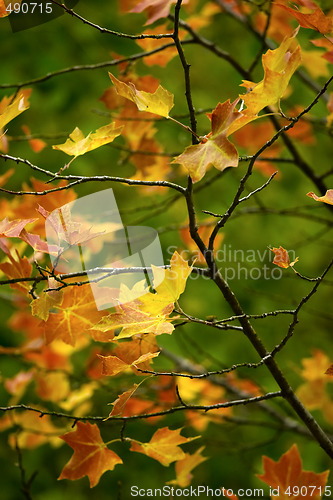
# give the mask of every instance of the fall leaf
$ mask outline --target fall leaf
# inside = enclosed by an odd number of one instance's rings
[[[39,251],[57,256],[61,248],[56,245],[48,245],[45,241],[41,240],[40,236],[37,234],[33,234],[29,233],[25,230],[25,226],[38,220],[39,219],[34,218],[28,219],[17,219],[9,221],[7,217],[0,222],[0,236],[11,237],[17,237],[21,239],[31,246],[34,250]]]
[[[65,465],[58,479],[66,479],[75,480],[87,475],[90,482],[90,487],[95,487],[98,483],[102,474],[108,470],[113,470],[116,465],[123,463],[118,455],[107,448],[101,437],[99,429],[96,424],[77,422],[75,431],[67,433],[59,437],[65,441],[70,446],[74,449],[74,453],[69,462]]]
[[[312,29],[317,31],[324,35],[333,32],[333,17],[328,15],[326,16],[321,9],[317,6],[313,12],[307,13],[303,13],[288,6],[277,3],[278,6],[284,9],[294,16],[302,27]]]
[[[104,231],[98,232],[91,232],[92,228],[86,224],[83,224],[72,220],[70,209],[70,206],[66,205],[53,211],[52,213],[49,212],[40,205],[38,205],[37,211],[46,219],[46,223],[50,225],[56,234],[59,241],[64,240],[69,246],[76,245],[89,241],[94,238],[103,234],[104,234]]]
[[[119,343],[116,348],[111,352],[127,365],[130,366],[135,373],[140,373],[136,370],[136,366],[137,367],[143,370],[150,369],[151,359],[147,358],[144,362],[142,356],[146,354],[156,353],[160,352],[156,340],[156,336],[153,334],[147,334],[142,337],[138,338],[131,338],[130,341],[124,342]],[[139,357],[141,360],[140,364],[138,361]]]
[[[322,497],[322,491],[326,484],[329,473],[329,470],[318,474],[314,472],[307,472],[302,469],[302,461],[296,444],[294,444],[280,459],[277,463],[264,455],[263,460],[264,474],[257,476],[272,488],[280,488],[280,491],[283,496],[280,498],[298,498],[299,495],[292,496],[293,487],[298,487],[300,490],[303,485],[303,487],[316,486],[318,489],[318,494],[313,495],[307,494],[306,498],[317,500]],[[292,495],[283,494],[289,486]]]
[[[35,316],[44,321],[47,321],[49,314],[50,309],[56,306],[61,306],[63,299],[64,290],[56,290],[48,292],[42,292],[40,296],[32,301],[30,305],[31,309],[32,315]],[[54,278],[50,277],[48,279],[48,288],[57,288],[60,284]]]
[[[312,357],[308,358],[303,358],[302,363],[304,367],[301,373],[302,377],[303,378],[308,381],[325,380],[324,374],[327,366],[330,364],[330,358],[322,351],[318,349],[314,349],[312,353]]]
[[[123,415],[124,410],[127,403],[134,393],[139,386],[139,384],[134,384],[131,389],[130,389],[118,396],[118,398],[112,403],[110,403],[114,406],[112,410],[108,417],[114,416]]]
[[[111,314],[101,319],[102,320],[91,329],[97,331],[108,332],[122,327],[122,331],[115,337],[118,339],[130,337],[137,334],[148,333],[153,333],[157,335],[165,333],[171,334],[175,327],[170,323],[174,318],[167,318],[173,310],[173,305],[178,299],[185,289],[186,281],[191,271],[191,269],[186,261],[176,252],[172,256],[170,263],[171,268],[166,270],[152,265],[154,277],[154,281],[160,283],[155,289],[155,293],[143,293],[147,290],[143,289],[140,299],[130,301],[126,304],[117,305],[117,312]],[[131,291],[127,291],[125,296],[128,298]]]
[[[285,38],[281,44],[277,49],[267,51],[262,57],[262,62],[264,70],[264,76],[263,80],[256,84],[256,83],[244,80],[242,84],[247,89],[247,93],[240,96],[246,106],[246,110],[242,112],[247,117],[253,117],[259,113],[264,107],[277,103],[279,99],[283,97],[292,76],[301,62],[301,49],[295,38],[296,31],[293,36]],[[233,132],[241,125],[241,121],[231,128]]]
[[[176,46],[173,46],[156,53],[143,58],[143,60],[146,66],[150,66],[157,65],[163,67],[165,67],[167,63],[177,55],[177,50]],[[143,49],[148,52],[164,45],[170,43],[170,39],[164,38],[157,39],[151,38],[142,39],[136,40],[136,43]],[[163,24],[158,26],[154,28],[145,30],[145,34],[155,35],[160,34],[170,34],[173,32],[167,29],[167,25]],[[185,30],[180,30],[179,35],[181,39],[185,33]]]
[[[271,251],[274,252],[275,256],[273,262],[273,264],[275,264],[280,267],[285,268],[292,267],[299,260],[297,256],[293,262],[290,263],[289,254],[288,256],[288,251],[286,250],[281,246],[278,248],[273,247],[272,249],[270,248]]]
[[[97,129],[95,133],[90,133],[85,137],[81,130],[77,126],[69,136],[69,139],[63,144],[51,146],[54,149],[60,150],[71,156],[74,156],[73,160],[77,157],[97,148],[113,141],[121,133],[122,127],[115,128],[115,122]]]
[[[325,408],[332,405],[329,397],[325,390],[326,388],[326,384],[330,381],[325,374],[328,366],[330,365],[330,359],[322,350],[317,349],[312,352],[312,357],[302,359],[303,368],[301,372],[301,376],[306,381],[298,387],[296,393],[299,398],[306,407],[310,410],[317,409],[321,409],[325,416]]]
[[[23,229],[26,225],[34,222],[38,219],[34,218],[26,219],[18,219],[10,221],[9,221],[7,217],[1,221],[0,222],[0,236],[11,237],[20,237],[20,235]]]
[[[192,454],[185,453],[185,457],[182,459],[177,461],[175,465],[176,479],[170,481],[166,484],[175,484],[183,488],[190,485],[193,477],[191,471],[201,463],[207,460],[207,457],[203,457],[201,454],[204,448],[203,446],[195,452],[196,453]]]
[[[124,371],[129,368],[134,367],[151,359],[158,356],[159,352],[153,353],[147,353],[140,356],[139,358],[128,364],[116,356],[107,356],[97,355],[102,361],[102,375],[113,376]]]
[[[51,254],[49,255],[58,256],[62,252],[62,248],[57,245],[50,245],[46,242],[42,240],[38,234],[28,233],[24,228],[21,232],[19,237],[28,244],[36,251]]]
[[[110,72],[109,75],[115,87],[118,94],[135,103],[140,111],[144,111],[156,114],[168,118],[169,116],[169,112],[173,106],[173,95],[160,85],[154,93],[151,93],[137,90],[134,84],[130,82],[128,85],[114,77]]]
[[[130,2],[130,4],[128,0],[122,0],[122,10],[129,10],[130,12],[139,13],[145,11],[148,17],[146,24],[151,24],[157,20],[168,16],[172,5],[177,3],[177,0],[136,0]],[[188,3],[188,0],[184,0],[183,4]]]
[[[324,196],[318,197],[315,193],[311,192],[307,193],[307,195],[317,201],[324,202],[324,203],[333,205],[333,189],[328,189],[330,190],[327,190]]]
[[[180,435],[181,429],[171,430],[167,427],[165,427],[157,430],[148,443],[142,443],[132,440],[131,451],[142,453],[160,462],[163,466],[168,466],[175,461],[185,459],[185,454],[179,445],[189,442],[199,437],[199,436],[191,438],[186,438]]]
[[[97,310],[96,304],[90,286],[79,287],[75,286],[70,286],[64,290],[64,296],[62,304],[54,304],[54,308],[56,312],[49,313],[48,320],[44,322],[44,329],[46,342],[49,343],[56,339],[60,339],[70,345],[74,346],[78,340],[84,341],[83,333],[91,333],[90,330],[105,314],[105,312]]]
[[[211,115],[212,129],[211,133],[199,144],[188,146],[183,153],[175,158],[172,163],[178,163],[184,166],[188,170],[193,182],[197,182],[202,179],[205,174],[208,167],[212,165],[219,170],[223,171],[227,167],[238,167],[238,153],[235,147],[227,138],[229,128],[233,122],[243,115],[235,109],[236,101],[231,104],[229,99],[223,103],[219,103]]]
[[[0,130],[9,122],[22,112],[29,108],[29,104],[28,99],[31,93],[31,89],[26,89],[18,92],[16,96],[5,97],[1,100],[0,105]]]
[[[174,329],[170,322],[172,320],[165,317],[173,311],[173,305],[164,309],[160,314],[155,315],[141,310],[139,301],[134,301],[128,304],[124,304],[117,306],[117,312],[101,319],[98,324],[94,325],[92,329],[99,331],[106,332],[120,328],[123,330],[117,335],[117,339],[130,337],[137,334],[146,333],[153,333],[157,335],[165,333],[171,334]]]
[[[21,258],[16,249],[16,254],[17,260],[10,254],[6,254],[11,262],[5,262],[0,264],[0,270],[6,275],[8,279],[12,279],[25,278],[30,277],[32,272],[32,266],[26,257]],[[30,291],[31,285],[27,282],[19,282],[10,284],[11,288],[16,289],[26,294]]]

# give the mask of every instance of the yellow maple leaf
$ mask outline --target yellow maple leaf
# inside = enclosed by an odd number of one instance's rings
[[[74,130],[64,144],[51,146],[54,149],[60,150],[71,156],[77,157],[108,143],[112,142],[121,132],[123,127],[116,127],[114,122],[110,124],[99,128],[94,133],[90,133],[85,137],[81,130],[77,126]]]
[[[26,89],[17,93],[15,98],[12,96],[3,98],[0,103],[0,130],[10,121],[18,115],[24,111],[29,108],[29,104],[28,99],[31,93],[31,89]]]
[[[190,438],[186,438],[180,435],[181,429],[171,430],[167,427],[164,427],[157,430],[148,443],[141,443],[137,441],[132,441],[131,450],[137,452],[144,454],[160,462],[163,466],[168,466],[175,461],[185,459],[185,452],[178,446],[191,441],[201,436],[198,436]]]
[[[118,80],[110,72],[109,75],[115,87],[117,92],[117,94],[135,103],[137,107],[140,111],[144,111],[152,113],[168,118],[169,116],[169,112],[174,104],[173,99],[173,95],[161,86],[159,85],[156,91],[153,93],[137,90],[134,84],[130,82],[127,84]]]
[[[327,190],[324,196],[318,197],[315,193],[311,192],[307,193],[307,196],[312,197],[314,200],[326,203],[327,204],[333,205],[333,189],[328,189],[330,190]]]
[[[60,306],[63,300],[63,290],[56,290],[48,292],[42,292],[38,298],[33,300],[30,305],[31,309],[32,315],[35,316],[44,321],[47,321],[49,314],[50,309],[56,306]],[[48,279],[48,288],[57,288],[60,284],[54,278],[50,277]]]
[[[244,80],[242,84],[247,89],[247,93],[240,96],[247,108],[243,111],[244,117],[240,120],[231,126],[229,132],[230,134],[237,130],[248,122],[256,118],[256,116],[264,107],[274,105],[283,97],[292,76],[301,62],[301,49],[295,37],[297,33],[297,29],[291,37],[286,37],[278,48],[272,50],[268,50],[262,57],[262,61],[264,72],[264,78],[258,83]]]

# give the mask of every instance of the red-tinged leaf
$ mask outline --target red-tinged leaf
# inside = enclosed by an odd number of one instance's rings
[[[32,271],[32,266],[26,257],[21,258],[16,250],[17,261],[9,252],[7,255],[10,261],[11,262],[5,262],[0,264],[0,270],[6,275],[8,279],[15,279],[30,278]],[[16,283],[12,283],[10,288],[16,289],[26,294],[30,291],[31,285],[29,282],[20,282]]]
[[[9,122],[22,112],[29,108],[29,104],[28,99],[31,93],[32,89],[26,89],[18,92],[17,96],[4,97],[0,102],[0,130]]]
[[[312,29],[324,34],[333,33],[333,17],[330,15],[325,15],[322,10],[318,6],[313,12],[307,13],[303,13],[288,6],[277,3],[278,6],[287,11],[294,16],[302,27]]]
[[[235,109],[236,101],[232,103],[228,100],[223,103],[219,103],[215,109],[209,117],[211,118],[212,131],[201,143],[187,147],[183,153],[175,158],[172,163],[178,163],[184,166],[188,170],[193,182],[197,182],[202,179],[206,172],[208,167],[212,165],[219,170],[223,171],[227,167],[238,167],[238,153],[236,148],[227,138],[230,126],[243,115]]]
[[[318,474],[314,472],[310,472],[302,470],[302,462],[296,443],[276,462],[264,455],[263,460],[264,474],[257,476],[272,488],[280,488],[280,496],[281,500],[286,500],[292,498],[298,498],[299,495],[290,496],[284,493],[289,486],[291,493],[294,487],[298,487],[300,492],[301,488],[307,487],[308,495],[301,497],[307,500],[319,500],[322,496],[322,492],[327,482],[329,470]],[[315,494],[310,493],[310,486],[316,486]]]
[[[151,24],[157,20],[168,16],[172,5],[177,3],[177,0],[122,0],[122,10],[126,10],[131,12],[138,13],[145,11],[147,15],[148,19],[146,24]],[[188,0],[184,0],[183,3],[184,4],[188,3]]]
[[[299,260],[297,256],[295,260],[296,261],[291,262],[288,253],[289,252],[282,247],[281,245],[279,248],[272,247],[274,248],[270,249],[275,255],[273,262],[273,264],[275,264],[280,267],[285,268],[292,267]]]
[[[109,417],[114,416],[123,415],[126,405],[128,401],[132,396],[135,392],[136,390],[139,386],[138,384],[134,384],[132,388],[118,396],[118,398],[112,403],[113,407],[113,408],[109,416]]]
[[[0,236],[11,237],[20,237],[20,235],[25,226],[38,220],[38,219],[34,218],[26,219],[18,219],[10,221],[9,221],[7,217],[1,221],[0,222]]]
[[[327,190],[324,196],[318,197],[315,193],[311,192],[307,193],[307,195],[317,201],[324,202],[324,203],[333,205],[333,189],[328,189],[330,190]]]
[[[140,443],[132,440],[131,451],[142,453],[160,462],[163,466],[168,466],[175,461],[185,459],[185,454],[179,445],[189,442],[201,436],[198,436],[191,438],[186,438],[180,435],[181,429],[171,430],[167,427],[165,427],[157,430],[148,443]]]
[[[201,463],[207,460],[207,457],[203,457],[201,454],[204,448],[204,447],[199,448],[193,455],[186,453],[184,458],[176,462],[175,467],[176,475],[176,479],[170,481],[166,484],[174,484],[184,488],[190,485],[194,475],[191,474],[192,470],[196,467]]]
[[[42,240],[38,234],[34,234],[28,233],[24,228],[20,234],[20,238],[32,247],[36,251],[51,254],[49,255],[57,256],[62,252],[63,248],[56,245],[49,245],[47,242]]]
[[[116,356],[107,356],[97,355],[102,361],[102,375],[113,376],[124,371],[129,368],[134,367],[136,368],[138,364],[139,365],[158,356],[159,352],[153,353],[147,353],[142,355],[138,358],[134,360],[130,363],[125,362]]]
[[[109,73],[110,78],[115,86],[117,93],[121,96],[135,103],[137,107],[140,111],[144,111],[168,118],[169,116],[169,112],[174,104],[173,99],[173,95],[161,86],[159,85],[156,91],[152,93],[138,90],[132,82],[128,84],[122,82]]]
[[[74,453],[70,460],[65,466],[58,479],[64,479],[77,480],[87,475],[90,482],[90,488],[97,485],[102,474],[108,470],[113,470],[116,465],[122,463],[121,458],[115,453],[107,448],[101,437],[99,429],[96,424],[78,422],[76,430],[65,434],[59,437],[65,441],[70,446],[74,449]]]
[[[50,224],[57,235],[59,240],[60,241],[64,240],[69,246],[76,245],[89,241],[94,238],[103,234],[106,231],[96,232],[92,232],[91,224],[77,222],[73,221],[69,206],[65,206],[60,209],[55,210],[51,213],[47,211],[43,206],[39,205],[37,211],[47,220],[47,224]]]

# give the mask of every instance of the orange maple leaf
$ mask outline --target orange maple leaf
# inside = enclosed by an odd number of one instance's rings
[[[317,201],[324,202],[324,203],[333,205],[333,189],[328,189],[330,190],[327,190],[324,196],[318,197],[315,193],[311,192],[307,193],[307,195]]]
[[[318,493],[314,495],[309,493],[303,498],[307,498],[317,500],[322,497],[322,491],[326,484],[329,473],[328,470],[318,474],[314,472],[302,470],[302,461],[296,444],[294,444],[280,459],[277,463],[268,457],[264,456],[263,459],[264,474],[256,476],[271,487],[275,489],[279,488],[279,498],[283,500],[299,498],[299,494],[293,494],[293,491],[300,491],[302,486],[307,487],[314,486],[318,489]],[[290,494],[285,492],[290,491]]]
[[[210,116],[212,124],[211,133],[199,144],[188,146],[183,153],[175,158],[171,163],[177,163],[183,165],[188,171],[194,183],[202,179],[206,172],[208,167],[212,165],[219,170],[223,171],[227,167],[238,167],[238,153],[236,147],[226,138],[229,133],[229,126],[243,115],[235,108],[237,101],[232,103],[228,100],[223,103],[219,103]]]
[[[54,304],[54,309],[58,312],[49,314],[47,321],[44,322],[44,330],[47,344],[56,339],[61,339],[66,343],[74,346],[77,340],[85,340],[83,334],[92,332],[90,330],[106,313],[102,311],[98,311],[93,294],[89,286],[80,287],[72,286],[65,289],[63,301],[61,304]]]
[[[32,272],[32,266],[26,257],[21,258],[16,250],[17,261],[11,254],[7,254],[10,262],[5,262],[0,264],[0,269],[9,279],[24,278],[30,277]],[[26,294],[30,290],[31,286],[28,282],[20,282],[16,283],[12,283],[10,288],[16,289]]]
[[[106,444],[102,440],[98,426],[94,424],[78,422],[76,430],[65,434],[59,437],[65,441],[70,446],[74,449],[74,454],[63,469],[58,479],[66,479],[75,480],[87,475],[89,479],[91,488],[97,485],[102,474],[108,470],[113,470],[116,465],[123,463],[120,457],[115,453],[107,448]]]
[[[307,13],[303,13],[288,6],[277,3],[276,5],[286,10],[296,18],[301,27],[312,29],[324,34],[333,33],[333,16],[325,15],[321,9],[317,6],[313,12]]]
[[[129,368],[134,367],[151,359],[158,356],[159,352],[149,353],[143,354],[136,359],[129,363],[127,363],[116,356],[107,356],[97,355],[102,361],[102,375],[113,376],[124,371]]]
[[[141,443],[137,441],[132,441],[131,451],[142,453],[160,462],[163,466],[168,466],[175,461],[185,459],[185,452],[178,446],[191,441],[201,436],[186,438],[180,435],[181,429],[171,430],[167,427],[164,427],[157,430],[148,443]]]
[[[275,264],[280,267],[285,268],[292,267],[299,260],[297,256],[293,262],[290,262],[290,257],[289,259],[288,251],[281,246],[278,248],[273,247],[272,249],[270,248],[271,251],[274,252],[275,256],[273,262],[273,264]]]
[[[131,388],[120,395],[118,395],[118,397],[115,401],[111,403],[113,405],[113,409],[109,415],[109,417],[117,415],[123,415],[126,405],[128,401],[132,396],[135,392],[136,390],[139,386],[139,384],[134,384]]]

